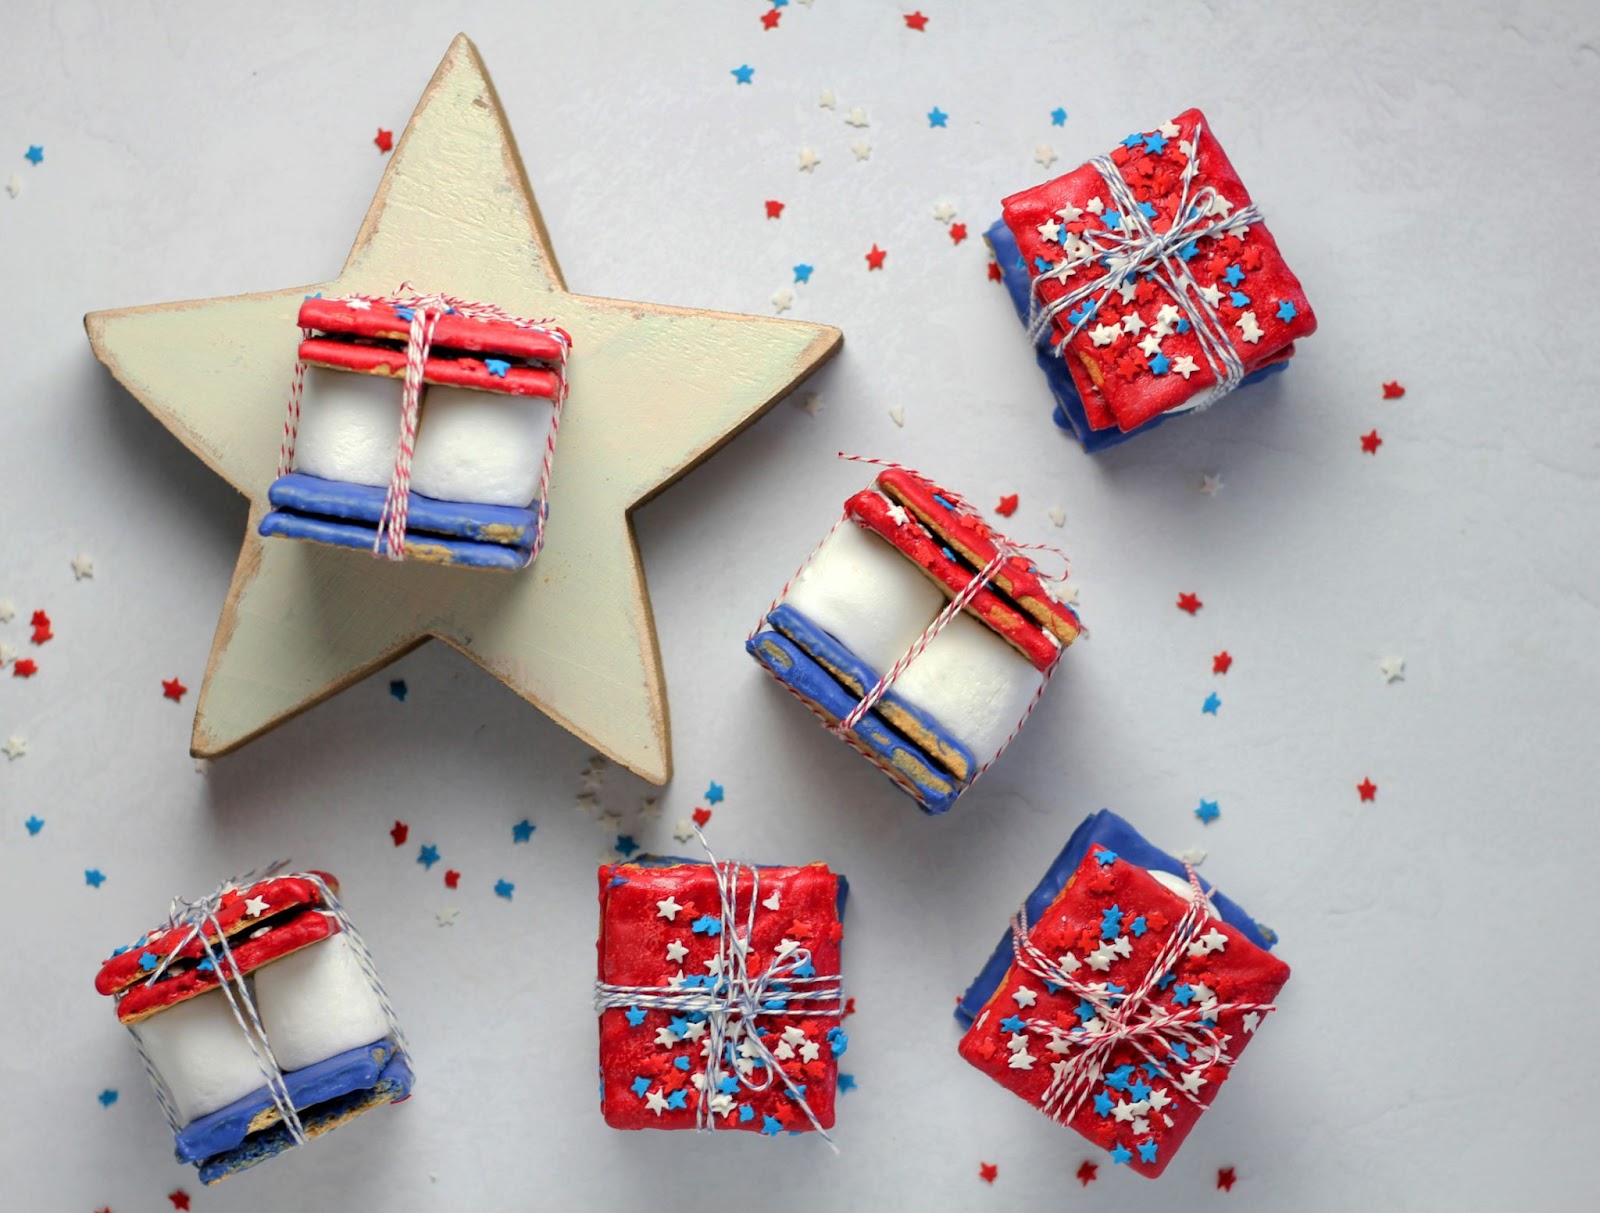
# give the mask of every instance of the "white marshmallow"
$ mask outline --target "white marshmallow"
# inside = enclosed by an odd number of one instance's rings
[[[1147,873],[1165,888],[1181,897],[1185,902],[1189,901],[1192,895],[1192,890],[1186,878],[1166,871],[1153,869],[1146,869]],[[1208,895],[1206,902],[1209,913],[1214,917],[1215,910]]]
[[[527,507],[537,491],[553,408],[548,400],[434,385],[424,388],[419,413],[417,440],[413,456],[411,486],[415,492],[441,500]],[[341,482],[383,487],[391,480],[398,442],[403,383],[397,378],[308,366],[294,469],[309,475]]]
[[[154,1014],[131,1028],[171,1095],[182,1125],[229,1105],[267,1083],[246,1033],[234,1016],[224,991],[213,989]]]
[[[435,385],[425,389],[420,410],[418,437],[412,465],[412,486],[415,491],[436,499],[522,507],[529,506],[538,489],[553,407],[549,400]]]
[[[388,1036],[391,1030],[378,998],[353,953],[347,936],[341,933],[260,968],[254,975],[256,1006],[274,1053],[283,1071],[296,1070]]]
[[[794,581],[784,601],[834,637],[880,675],[905,654],[947,602],[943,594],[919,568],[886,541],[847,519],[826,539]]]
[[[893,685],[894,693],[926,711],[966,745],[980,765],[993,759],[1011,736],[1044,681],[1044,675],[1031,662],[982,623],[963,612],[953,617],[917,658],[910,663]],[[933,620],[931,614],[921,627]]]

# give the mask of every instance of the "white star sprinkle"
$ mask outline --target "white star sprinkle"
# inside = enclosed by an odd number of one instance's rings
[[[780,898],[781,894],[780,890],[775,889],[770,896],[761,902],[762,906],[768,910],[772,911],[776,911],[780,908],[781,902]]]
[[[1130,277],[1123,281],[1117,290],[1120,300],[1125,304],[1134,302],[1137,292],[1137,283]]]
[[[706,1023],[703,1021],[696,1021],[690,1023],[685,1031],[685,1040],[692,1041],[698,1040],[706,1034],[708,1030]]]
[[[1068,202],[1055,213],[1063,224],[1071,223],[1081,217],[1083,210]]]
[[[0,600],[0,623],[8,623],[14,618],[15,612],[14,604],[7,600]]]
[[[681,941],[671,940],[666,947],[666,956],[669,963],[676,964],[681,963],[688,954],[688,949]]]
[[[812,390],[800,396],[793,399],[795,407],[809,415],[814,416],[821,411],[823,404],[821,394]]]
[[[1131,1122],[1136,1114],[1135,1105],[1119,1100],[1112,1110],[1113,1117],[1117,1122],[1126,1123]]]
[[[1084,208],[1089,212],[1098,216],[1104,212],[1104,201],[1097,195],[1089,199]]]
[[[1220,193],[1215,193],[1212,199],[1208,211],[1208,215],[1226,217],[1230,215],[1234,205]]]
[[[1173,332],[1181,315],[1180,309],[1176,305],[1168,303],[1159,309],[1157,315],[1157,329],[1163,336]]]
[[[9,762],[27,754],[28,748],[26,739],[17,735],[10,735],[0,748],[5,754]]]
[[[1171,1095],[1162,1088],[1154,1088],[1149,1096],[1148,1101],[1151,1110],[1160,1111],[1169,1105],[1172,1101]]]
[[[0,666],[4,666],[14,660],[16,656],[16,651],[14,647],[5,641],[0,641]]]
[[[352,298],[345,301],[348,308],[352,310],[364,311],[371,310],[371,304],[368,300],[357,298]]]
[[[1019,986],[1013,994],[1014,1000],[1019,1007],[1031,1007],[1035,1005],[1037,996],[1036,992],[1025,986]]]
[[[642,818],[654,820],[660,816],[660,802],[657,796],[645,796],[640,799],[639,813]]]
[[[904,424],[905,410],[903,404],[898,404],[888,410],[888,414],[897,427],[903,428]]]
[[[864,139],[856,140],[850,147],[857,161],[866,161],[870,156],[872,148],[870,143]]]
[[[1214,307],[1220,304],[1222,297],[1222,291],[1214,283],[1209,285],[1201,287],[1199,293],[1210,305]]]
[[[1011,1056],[1008,1064],[1009,1068],[1021,1070],[1031,1070],[1036,1059],[1030,1052],[1015,1052]]]
[[[1261,1013],[1256,1011],[1249,1011],[1242,1016],[1244,1032],[1251,1033],[1256,1031],[1261,1019]]]
[[[735,1109],[735,1100],[733,1095],[725,1092],[719,1092],[711,1097],[709,1101],[710,1108],[714,1114],[731,1115]]]
[[[836,108],[836,97],[833,89],[827,89],[822,91],[819,101],[819,107],[831,110]]]
[[[1185,381],[1199,369],[1193,358],[1188,355],[1183,355],[1173,362],[1171,369],[1175,373],[1182,375]],[[1220,487],[1220,479],[1218,482]]]
[[[1059,528],[1063,526],[1066,519],[1066,514],[1064,509],[1058,505],[1050,508],[1047,512],[1049,518],[1053,525]]]
[[[1223,478],[1218,474],[1202,473],[1198,487],[1198,491],[1204,495],[1215,496],[1224,486]]]
[[[909,521],[909,515],[904,508],[897,503],[890,502],[886,510],[889,517],[898,525],[903,526]]]
[[[933,206],[932,211],[933,217],[938,221],[945,224],[949,224],[957,213],[955,208],[947,202],[939,202]]]
[[[1081,966],[1077,957],[1073,953],[1069,952],[1057,958],[1056,963],[1061,972],[1068,974],[1076,972]]]
[[[1225,950],[1227,941],[1226,936],[1214,927],[1206,934],[1198,938],[1189,945],[1188,954],[1192,957],[1198,957]]]
[[[1060,226],[1055,220],[1051,219],[1037,226],[1037,230],[1040,237],[1047,242],[1056,242],[1060,234]]]
[[[458,908],[452,907],[446,907],[436,911],[436,917],[437,925],[442,926],[440,927],[453,925],[460,912]]]
[[[1207,857],[1207,852],[1199,847],[1192,847],[1178,853],[1178,858],[1192,867],[1199,867]]]
[[[1377,667],[1387,684],[1404,679],[1404,670],[1405,662],[1403,657],[1394,656],[1381,659]]]
[[[1025,1032],[1011,1034],[1007,1042],[1009,1050],[1013,1052],[1024,1051],[1028,1048],[1029,1041]]]
[[[793,291],[787,288],[782,288],[771,295],[771,303],[776,313],[780,314],[786,311],[791,307],[794,296]]]
[[[775,1058],[780,1061],[792,1059],[795,1055],[795,1051],[792,1045],[786,1040],[780,1042],[772,1051]]]
[[[246,899],[245,910],[246,916],[252,918],[259,918],[268,912],[269,904],[265,898],[257,896]]]
[[[1206,1080],[1199,1069],[1189,1069],[1176,1081],[1176,1085],[1181,1089],[1191,1094],[1196,1093]]]
[[[1076,585],[1064,581],[1056,583],[1051,589],[1051,596],[1059,603],[1070,606],[1075,606],[1079,604],[1079,589]]]
[[[677,841],[687,843],[695,837],[693,824],[688,820],[680,820],[673,830],[673,836]]]
[[[658,1047],[671,1048],[677,1044],[678,1039],[676,1034],[670,1026],[661,1026],[656,1030],[655,1042]]]
[[[1180,133],[1180,129],[1173,121],[1169,120],[1157,128],[1160,134],[1168,139],[1177,138]]]
[[[668,1101],[660,1090],[652,1088],[646,1095],[647,1108],[659,1117],[668,1107]]]
[[[865,110],[858,106],[852,108],[843,120],[853,127],[862,128],[867,127],[869,123]]]
[[[800,946],[798,941],[788,938],[784,938],[774,947],[774,954],[776,958],[781,959],[788,955]],[[787,1031],[796,1029],[787,1029]]]
[[[1061,1059],[1051,1064],[1052,1077],[1056,1081],[1065,1081],[1070,1079],[1073,1067],[1071,1062]]]
[[[668,898],[657,901],[658,916],[674,922],[677,915],[684,907],[676,902],[675,898],[669,894]]]
[[[81,553],[73,557],[71,564],[72,570],[76,580],[81,580],[94,577],[94,561],[88,554]]]
[[[16,198],[20,193],[23,187],[22,179],[15,174],[11,176],[6,185],[7,192],[12,198]]]
[[[821,157],[812,149],[808,147],[803,147],[798,154],[798,166],[801,171],[810,172],[821,162]]]
[[[1110,345],[1121,335],[1123,330],[1116,324],[1101,324],[1090,330],[1090,336],[1095,346],[1100,347]]]
[[[1152,330],[1137,344],[1139,349],[1149,357],[1153,357],[1160,352],[1160,336]]]
[[[811,1062],[818,1061],[820,1057],[820,1045],[814,1041],[808,1040],[800,1045],[799,1051],[802,1062]]]
[[[1130,334],[1137,334],[1145,329],[1146,323],[1136,310],[1128,313],[1122,317],[1121,326],[1124,332]]]
[[[1259,326],[1252,310],[1248,310],[1241,313],[1235,325],[1240,329],[1243,340],[1254,344],[1259,342],[1264,334]]]
[[[1034,158],[1037,163],[1047,169],[1053,164],[1057,157],[1051,145],[1046,143],[1037,146],[1034,151]]]

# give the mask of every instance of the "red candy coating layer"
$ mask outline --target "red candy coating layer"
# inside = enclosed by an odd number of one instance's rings
[[[708,973],[706,961],[718,956],[718,941],[708,930],[694,931],[694,922],[707,918],[720,921],[721,907],[715,872],[708,864],[683,862],[657,868],[627,863],[599,867],[600,930],[597,944],[599,981],[612,985],[662,987],[677,973],[696,976]],[[679,1039],[669,1048],[657,1043],[658,1032],[671,1026],[675,1012],[648,1009],[637,1026],[629,1024],[627,1007],[617,1007],[600,1014],[600,1061],[603,1079],[602,1109],[606,1122],[614,1128],[694,1129],[700,1094],[691,1077],[706,1067],[700,1039]],[[757,902],[778,896],[778,910],[757,904],[750,941],[752,976],[766,970],[783,940],[793,940],[808,949],[818,977],[840,974],[839,878],[820,862],[805,867],[760,868]],[[840,1017],[796,1013],[759,1016],[768,1048],[776,1048],[786,1028],[798,1028],[816,1049],[816,1059],[807,1061],[800,1051],[779,1063],[795,1084],[806,1088],[805,1101],[824,1129],[833,1126],[837,1065],[827,1035]],[[814,1126],[776,1078],[768,1090],[755,1093],[741,1086],[733,1095],[736,1105],[749,1105],[753,1115],[743,1120],[738,1109],[716,1117],[716,1128],[762,1131],[769,1116],[785,1131],[808,1131]],[[738,925],[742,931],[752,886],[752,869],[743,867],[737,882]],[[681,1090],[685,1107],[652,1112],[647,1096],[669,1099]],[[672,918],[662,916],[658,903],[670,899],[680,907]],[[688,950],[680,961],[668,961],[668,947],[675,943]],[[635,1094],[634,1084],[640,1077],[650,1082],[646,1095]],[[687,1071],[674,1064],[678,1057],[688,1058]]]
[[[473,358],[446,358],[431,354],[424,362],[424,383],[464,387],[492,393],[554,399],[559,391],[560,379],[556,372],[537,367],[510,366],[503,375],[492,374],[483,361]],[[365,345],[314,337],[301,341],[298,356],[308,364],[400,379],[405,375],[407,358],[404,350],[385,346]]]
[[[1185,912],[1185,901],[1141,868],[1120,859],[1103,866],[1095,857],[1106,849],[1095,845],[1054,903],[1029,930],[1029,940],[1049,959],[1071,952],[1083,965],[1072,974],[1079,982],[1111,982],[1131,991],[1143,980]],[[1051,1021],[1065,1032],[1079,1025],[1077,996],[1064,989],[1052,994],[1039,976],[1014,964],[959,1044],[960,1056],[1029,1103],[1039,1107],[1053,1078],[1051,1064],[1061,1059],[1047,1048],[1047,1033],[1028,1032],[1028,1048],[1038,1056],[1031,1068],[1012,1068],[1011,1035],[1000,1025],[1008,1016]],[[1150,1177],[1160,1175],[1228,1075],[1229,1066],[1207,1065],[1194,1103],[1166,1077],[1152,1076],[1140,1068],[1147,1059],[1126,1041],[1114,1047],[1103,1070],[1108,1074],[1125,1065],[1135,1069],[1133,1080],[1164,1094],[1165,1107],[1145,1113],[1147,1131],[1135,1135],[1131,1121],[1099,1113],[1088,1099],[1069,1126],[1104,1149],[1122,1146],[1133,1154],[1128,1166]],[[1288,966],[1215,917],[1205,924],[1205,931],[1218,930],[1227,940],[1222,948],[1196,957],[1185,952],[1174,967],[1175,982],[1152,991],[1152,1003],[1177,1006],[1180,987],[1204,984],[1221,1003],[1269,1003],[1289,977]],[[1106,911],[1114,907],[1122,913],[1117,933],[1127,940],[1130,955],[1113,960],[1106,972],[1096,971],[1085,961],[1101,944]],[[1220,1010],[1216,1028],[1234,1059],[1244,1051],[1253,1034],[1245,1030],[1243,1011]],[[1120,1102],[1132,1102],[1129,1094],[1110,1089],[1103,1079],[1091,1089]],[[1158,1148],[1155,1161],[1144,1161],[1137,1147],[1152,1141]],[[1020,1005],[1013,995],[1024,986],[1035,995],[1031,1006]],[[1142,915],[1147,929],[1138,935],[1129,926]]]
[[[503,321],[471,319],[457,314],[441,315],[434,326],[433,345],[509,359],[515,358],[558,362],[561,356],[561,342],[549,332],[522,328]],[[313,298],[303,301],[297,321],[301,327],[324,333],[402,342],[408,341],[410,321],[396,315],[393,305],[377,302],[364,309],[350,307],[349,303],[333,299]]]

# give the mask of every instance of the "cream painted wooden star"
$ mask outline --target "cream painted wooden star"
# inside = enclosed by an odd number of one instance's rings
[[[842,337],[829,326],[581,296],[567,291],[502,108],[475,47],[462,35],[452,44],[398,143],[342,272],[332,281],[257,294],[91,313],[85,323],[96,354],[133,395],[198,456],[251,500],[249,523],[199,695],[191,747],[197,757],[225,754],[433,638],[457,648],[573,733],[650,781],[664,784],[671,774],[668,710],[651,610],[629,512],[705,459],[837,350]],[[256,535],[267,504],[299,333],[296,312],[307,293],[389,293],[402,284],[496,304],[514,314],[550,317],[572,334],[571,391],[556,456],[546,545],[532,569],[505,574],[376,559],[355,551]]]

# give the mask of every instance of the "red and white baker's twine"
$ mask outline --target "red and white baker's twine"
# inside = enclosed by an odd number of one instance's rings
[[[1071,1048],[1041,1098],[1040,1108],[1063,1125],[1071,1122],[1082,1109],[1117,1045],[1126,1043],[1170,1081],[1172,1069],[1196,1074],[1212,1065],[1230,1066],[1235,1063],[1215,1025],[1221,1012],[1272,1012],[1274,1003],[1207,1001],[1190,1006],[1164,1006],[1153,1003],[1150,995],[1202,931],[1211,914],[1206,895],[1191,865],[1184,864],[1191,891],[1185,912],[1162,951],[1128,995],[1110,996],[1102,986],[1077,980],[1062,959],[1051,961],[1029,939],[1025,905],[1013,918],[1011,927],[1014,959],[1021,968],[1090,1004],[1096,1013],[1088,1023],[1066,1030],[1052,1020],[1036,1018],[1023,1021],[1029,1029],[1049,1035],[1051,1048],[1064,1043]],[[1177,1079],[1172,1085],[1193,1104],[1204,1106],[1198,1095],[1199,1082]],[[1175,1040],[1189,1047],[1188,1059],[1176,1065]],[[1159,1056],[1149,1044],[1160,1044]]]
[[[1197,123],[1190,144],[1174,220],[1167,230],[1157,234],[1112,158],[1100,154],[1088,162],[1103,178],[1123,225],[1120,230],[1098,229],[1081,233],[1065,258],[1033,279],[1028,330],[1031,341],[1040,342],[1058,316],[1084,304],[1080,317],[1052,351],[1063,358],[1068,344],[1093,319],[1109,296],[1137,274],[1146,274],[1162,288],[1188,317],[1216,385],[1170,412],[1200,409],[1236,388],[1246,371],[1234,341],[1215,306],[1205,298],[1181,251],[1197,239],[1225,234],[1264,220],[1253,203],[1222,218],[1213,218],[1213,205],[1221,195],[1210,185],[1190,193],[1199,165],[1199,143],[1204,124]],[[1079,269],[1104,262],[1107,272],[1040,306],[1038,286],[1050,280],[1064,285]]]
[[[1016,544],[997,532],[990,531],[997,554],[965,584],[899,659],[864,693],[849,713],[837,722],[824,721],[830,731],[847,740],[863,718],[882,700],[897,680],[943,629],[981,592],[1009,558],[1025,551],[1046,552],[1060,559],[1063,579],[1068,573],[1068,560],[1064,553],[1052,546],[1041,544]],[[970,788],[1016,738],[1037,705],[1057,667],[1057,661],[1043,671],[1043,678],[1017,723],[998,751],[979,766],[965,787]],[[746,640],[754,639],[768,616],[786,599],[793,585],[837,529],[849,521],[846,510],[780,590]],[[900,463],[838,452],[838,458],[904,472],[932,484],[923,474]],[[959,494],[940,488],[939,495],[958,509],[977,513],[974,507]],[[782,684],[805,703],[805,698]]]
[[[513,315],[493,304],[471,301],[440,293],[416,294],[409,283],[402,283],[396,294],[383,296],[354,294],[332,297],[331,301],[377,303],[410,310],[400,430],[395,463],[374,539],[373,554],[403,561],[409,504],[411,470],[419,419],[424,370],[439,317],[453,313],[469,319],[507,323],[519,328],[544,333],[556,341],[560,349],[557,389],[543,457],[538,495],[539,517],[530,563],[543,547],[548,512],[548,493],[561,415],[567,397],[570,338],[548,319],[534,320]],[[297,358],[289,393],[278,468],[280,478],[292,471],[303,399],[306,362]],[[314,330],[302,328],[303,337],[310,339]]]
[[[150,985],[161,979],[191,941],[199,940],[218,977],[219,985],[257,1063],[274,1105],[295,1145],[303,1145],[308,1137],[286,1085],[284,1071],[274,1055],[256,1006],[255,995],[234,955],[220,917],[221,900],[227,893],[244,890],[276,874],[288,864],[285,859],[223,883],[205,897],[193,901],[176,896],[172,901],[166,929],[173,934],[173,941],[143,984]],[[410,1050],[367,946],[332,889],[319,874],[299,871],[289,875],[308,882],[318,891],[322,908],[335,919],[363,975],[377,997],[397,1052],[409,1061]],[[137,1033],[130,1028],[158,1101],[175,1136],[184,1128],[167,1084],[150,1057]]]

